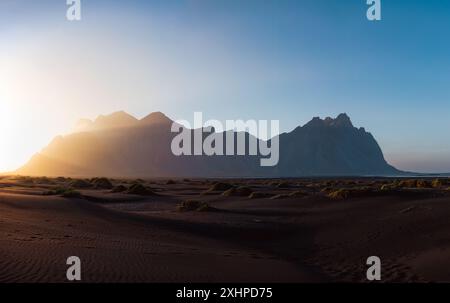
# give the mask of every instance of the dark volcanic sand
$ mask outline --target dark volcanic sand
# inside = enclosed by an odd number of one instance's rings
[[[82,259],[82,282],[320,282],[365,281],[367,256],[378,255],[382,262],[382,281],[393,282],[450,281],[450,193],[446,179],[441,184],[413,186],[403,185],[381,191],[383,184],[391,184],[394,180],[370,179],[348,180],[221,180],[236,186],[247,186],[252,191],[265,194],[260,197],[250,199],[247,192],[245,196],[223,196],[223,190],[204,192],[213,186],[214,180],[175,180],[169,184],[164,180],[137,180],[157,194],[144,196],[121,193],[111,193],[110,189],[77,189],[83,196],[42,195],[47,191],[69,186],[70,180],[6,177],[0,179],[0,282],[66,282],[67,257],[75,255]],[[178,211],[177,204],[190,199],[208,203],[211,208],[204,211]],[[327,195],[340,188],[350,189],[342,196]],[[114,180],[114,185],[131,186],[131,180]],[[298,191],[295,196],[287,196]]]

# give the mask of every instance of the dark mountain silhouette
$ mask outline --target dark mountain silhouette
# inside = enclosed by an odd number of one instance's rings
[[[66,176],[104,176],[127,177],[284,177],[325,176],[396,175],[401,173],[385,161],[382,151],[373,136],[362,128],[355,128],[347,114],[340,114],[336,119],[329,118],[323,119],[315,118],[302,127],[298,127],[291,132],[279,135],[280,153],[279,164],[273,167],[260,167],[261,156],[174,156],[171,150],[171,141],[177,134],[171,132],[172,121],[161,112],[153,113],[139,120],[124,112],[119,112],[106,116],[99,116],[95,121],[83,120],[76,126],[76,132],[67,136],[55,138],[47,147],[37,154],[25,165],[16,172],[25,175]],[[249,139],[257,139],[245,132],[247,151]],[[199,130],[189,130],[192,137]],[[218,135],[226,137],[224,133]],[[236,133],[231,134],[236,138]]]
[[[346,114],[341,114],[335,119],[327,118],[323,120],[317,117],[312,120],[303,127],[299,127],[290,133],[280,136],[280,146],[282,146],[280,160],[278,167],[280,175],[294,176],[313,175],[311,176],[348,175],[391,175],[399,174],[400,172],[388,164],[384,158],[382,151],[373,136],[362,128],[355,128],[350,119]]]

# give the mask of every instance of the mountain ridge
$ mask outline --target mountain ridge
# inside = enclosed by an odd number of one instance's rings
[[[276,135],[280,143],[280,161],[275,167],[260,167],[259,162],[260,157],[250,156],[173,156],[170,147],[175,134],[170,131],[173,121],[162,112],[154,112],[139,120],[121,110],[106,116],[101,115],[93,121],[84,120],[85,128],[75,128],[74,132],[64,137],[58,136],[45,148],[16,172],[20,174],[54,176],[59,175],[141,177],[284,177],[370,175],[398,175],[403,173],[387,163],[381,149],[373,136],[363,128],[354,127],[349,116],[343,113],[334,118],[327,117],[323,119],[316,117],[307,123],[289,132]],[[58,168],[58,163],[67,169]],[[246,137],[250,138],[251,134],[245,133]],[[226,133],[217,133],[224,137]],[[188,130],[193,134],[194,130]]]

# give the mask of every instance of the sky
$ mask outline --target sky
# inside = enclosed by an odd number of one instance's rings
[[[366,19],[367,0],[145,0],[81,0],[81,21],[66,21],[67,0],[1,0],[0,9],[0,172],[14,170],[47,145],[56,135],[68,133],[79,118],[91,118],[121,110],[141,118],[154,111],[162,111],[173,119],[192,120],[195,111],[202,111],[206,119],[279,119],[281,131],[289,131],[316,116],[325,117],[345,112],[350,116],[355,126],[364,127],[374,135],[389,162],[400,169],[421,172],[450,172],[450,38],[450,2],[438,0],[382,0],[382,21],[370,22]]]

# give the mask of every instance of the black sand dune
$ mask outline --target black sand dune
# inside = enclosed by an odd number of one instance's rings
[[[73,255],[82,258],[82,282],[347,282],[365,282],[366,258],[375,254],[382,259],[382,279],[386,282],[450,281],[450,275],[446,269],[450,264],[450,193],[448,180],[339,179],[257,180],[160,180],[112,180],[112,185],[123,184],[130,187],[137,183],[154,191],[154,195],[135,195],[123,193],[113,193],[111,189],[68,189],[64,192],[57,188],[71,184],[84,185],[69,179],[11,177],[0,180],[0,282],[65,282],[66,258]],[[229,186],[252,192],[248,197],[225,194]],[[180,209],[180,205],[202,207],[191,211]]]
[[[82,259],[83,282],[168,282],[231,281],[300,281],[317,279],[308,270],[239,243],[239,229],[229,230],[210,223],[194,224],[171,219],[149,218],[138,215],[110,210],[83,200],[41,197],[13,194],[0,194],[0,210],[2,214],[0,238],[1,247],[0,252],[0,282],[66,282],[65,274],[67,267],[65,263],[68,256],[76,255]],[[245,236],[248,237],[261,231],[256,229]]]

